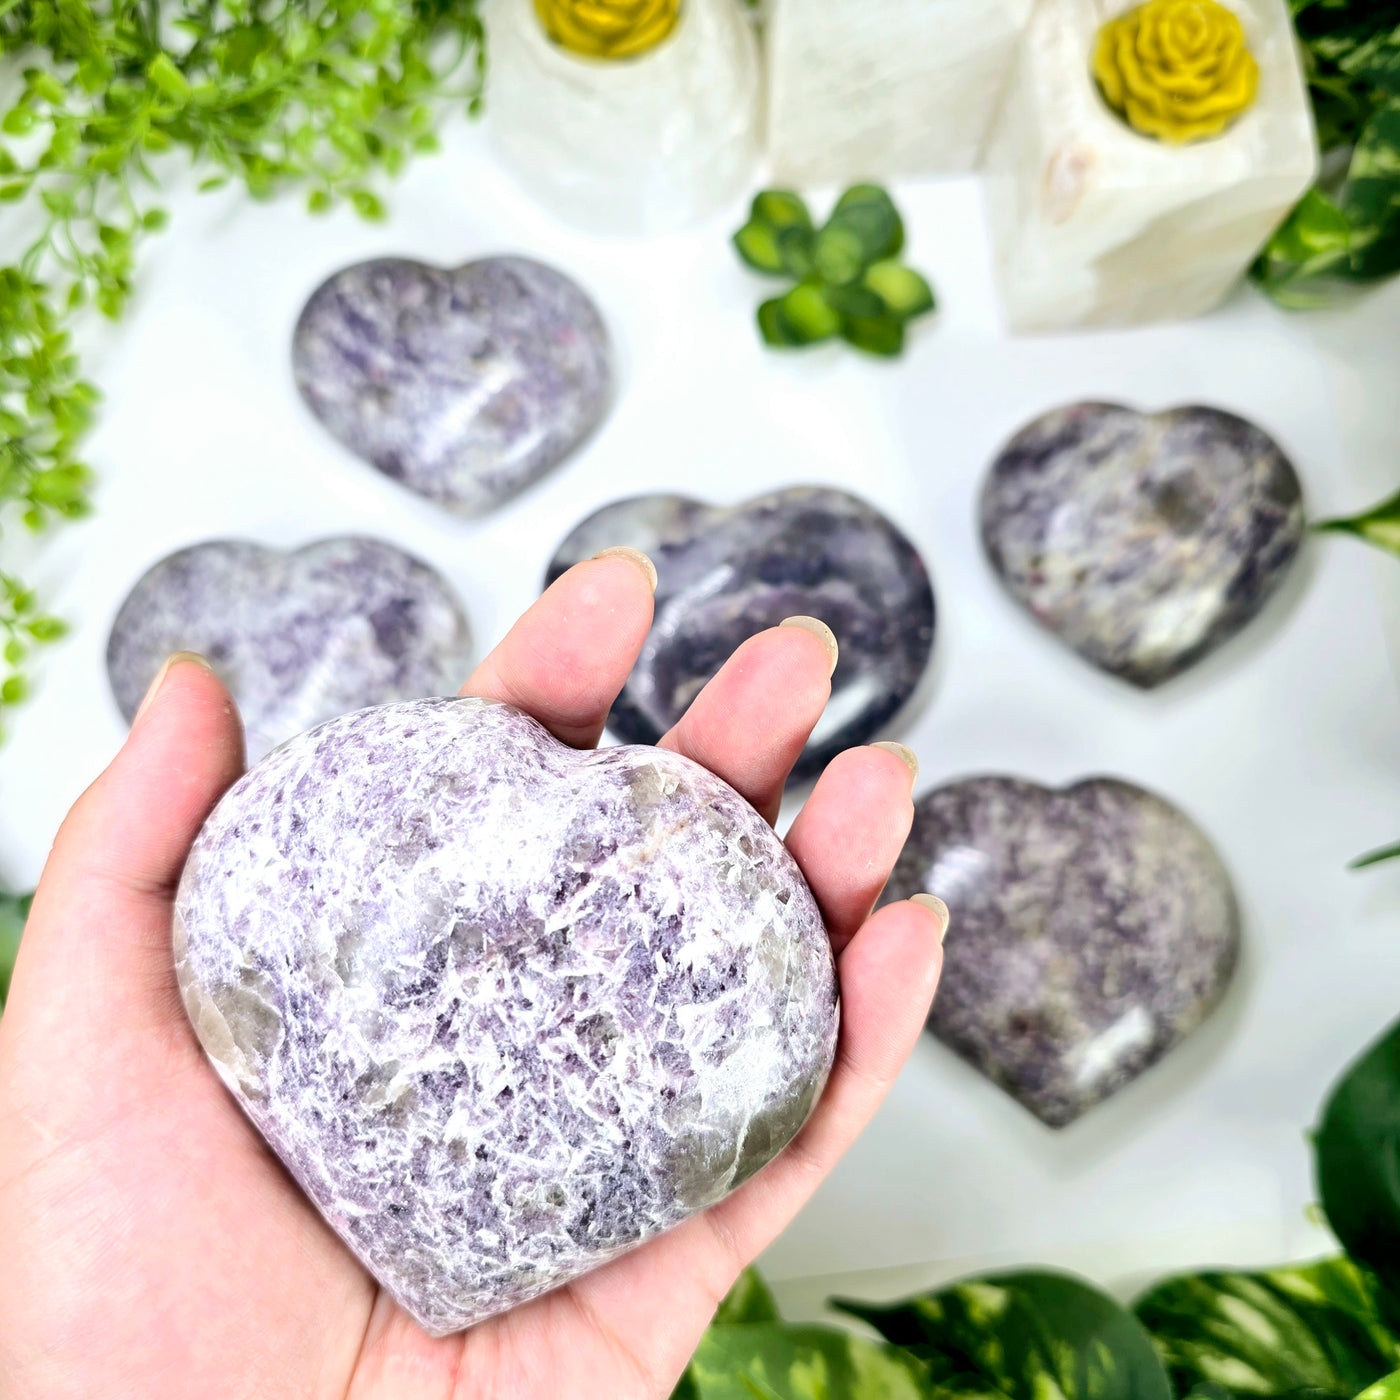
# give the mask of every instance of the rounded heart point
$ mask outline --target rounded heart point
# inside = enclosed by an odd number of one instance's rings
[[[720,779],[679,755],[642,747],[575,751],[510,706],[461,698],[390,705],[338,718],[275,749],[224,797],[196,841],[176,897],[175,952],[180,989],[202,1045],[240,1104],[333,1226],[387,1290],[432,1334],[452,1332],[567,1281],[717,1201],[770,1160],[804,1122],[830,1070],[838,1021],[834,962],[816,903],[787,851],[762,818]]]

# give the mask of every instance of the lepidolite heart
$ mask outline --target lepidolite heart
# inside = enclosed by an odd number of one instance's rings
[[[379,1281],[433,1334],[452,1332],[567,1281],[715,1202],[772,1159],[804,1122],[831,1066],[838,1020],[834,966],[819,911],[794,862],[764,820],[721,780],[681,756],[651,748],[568,749],[520,711],[479,699],[416,701],[342,716],[281,746],[228,792],[196,840],[177,894],[174,941],[178,979],[195,1030],[225,1083],[322,1212]]]
[[[171,651],[191,649],[207,657],[233,694],[245,724],[249,759],[255,759],[284,739],[330,717],[380,702],[454,693],[467,675],[471,641],[464,610],[447,582],[428,565],[383,540],[337,536],[287,553],[246,541],[214,540],[186,548],[161,560],[139,580],[121,606],[109,637],[106,661],[113,692],[125,718],[131,721],[151,680]]]
[[[447,270],[404,259],[384,258],[346,268],[321,284],[302,312],[294,334],[293,365],[299,390],[313,412],[341,442],[390,477],[449,508],[470,514],[486,511],[521,490],[558,464],[594,428],[606,405],[611,375],[607,332],[593,303],[570,278],[528,258],[497,256]]]
[[[1224,642],[1258,613],[1291,564],[1302,540],[1304,517],[1300,483],[1289,460],[1268,434],[1240,417],[1211,408],[1188,406],[1150,415],[1112,404],[1081,403],[1047,413],[1014,436],[992,466],[981,500],[981,529],[986,552],[1004,584],[1037,619],[1091,662],[1141,687],[1155,686],[1182,671]]]
[[[610,713],[609,728],[624,741],[654,743],[680,718],[696,695],[742,641],[792,615],[815,615],[833,629],[841,648],[829,705],[792,772],[794,782],[815,776],[837,752],[872,739],[895,715],[916,689],[932,649],[935,612],[928,572],[912,543],[882,514],[856,496],[826,488],[794,487],[769,493],[727,510],[677,495],[642,496],[615,502],[587,517],[560,545],[549,565],[548,581],[607,545],[629,544],[650,554],[658,573],[655,621],[639,660]]]
[[[1220,997],[1235,967],[1240,923],[1230,880],[1211,843],[1188,818],[1161,798],[1126,782],[1098,777],[1055,791],[1010,777],[981,777],[950,783],[919,800],[911,834],[882,899],[886,902],[929,890],[944,899],[953,913],[940,987],[928,1024],[935,1034],[1052,1127],[1065,1126],[1154,1064],[1202,1021]]]

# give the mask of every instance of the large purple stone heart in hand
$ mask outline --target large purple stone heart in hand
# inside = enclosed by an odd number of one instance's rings
[[[1127,782],[1097,777],[1056,791],[1010,777],[982,777],[953,782],[926,795],[917,803],[913,829],[883,896],[885,903],[927,890],[943,898],[953,913],[940,985],[928,1028],[1051,1127],[1062,1127],[1117,1091],[1167,1053],[1205,1018],[1224,991],[1238,958],[1239,919],[1231,882],[1211,843],[1187,817],[1162,799]]]
[[[839,1020],[833,960],[818,908],[794,862],[766,822],[721,780],[678,754],[642,747],[574,751],[519,711],[480,699],[395,704],[338,718],[279,747],[228,792],[196,840],[177,894],[174,941],[178,979],[191,1020],[220,1077],[320,1210],[377,1279],[432,1334],[447,1334],[566,1282],[719,1200],[768,1162],[799,1129],[826,1082]]]
[[[1292,464],[1269,435],[1240,417],[1213,408],[1188,406],[1150,415],[1113,404],[1079,403],[1045,414],[1017,434],[994,461],[981,499],[981,528],[985,551],[1002,582],[1036,619],[1094,664],[1141,687],[1152,687],[1176,675],[1221,645],[1255,616],[1281,582],[1299,549],[1304,529],[1303,493]]]
[[[841,750],[870,741],[894,718],[918,687],[933,646],[935,606],[927,569],[913,544],[881,513],[856,496],[834,489],[800,486],[771,492],[731,508],[714,507],[690,498],[667,495],[640,496],[608,504],[580,523],[559,547],[549,565],[547,582],[609,545],[631,545],[651,555],[657,570],[655,620],[642,652],[609,717],[609,729],[626,742],[655,743],[684,713],[695,696],[743,641],[793,615],[814,615],[832,628],[841,651],[827,710],[793,769],[794,783],[813,777]]]
[[[301,313],[294,335],[293,365],[298,388],[311,410],[343,444],[403,485],[453,510],[477,515],[520,491],[562,461],[594,427],[604,411],[611,381],[610,353],[604,324],[591,300],[571,279],[528,258],[496,256],[448,270],[394,257],[369,261],[339,271],[318,288]]]
[[[141,578],[123,602],[108,640],[107,663],[112,689],[125,719],[131,721],[151,680],[173,650],[191,650],[206,657],[233,694],[245,724],[249,759],[256,759],[282,740],[335,715],[388,701],[454,693],[467,675],[471,641],[464,610],[446,580],[427,564],[382,540],[354,536],[325,539],[288,553],[239,539],[208,541],[166,556]]]

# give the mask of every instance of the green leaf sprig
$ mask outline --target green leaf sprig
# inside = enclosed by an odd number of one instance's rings
[[[1327,304],[1344,285],[1372,283],[1400,272],[1400,0],[1291,0],[1295,26],[1302,46],[1323,160],[1324,177],[1309,191],[1264,248],[1251,271],[1254,279],[1279,304],[1300,309]]]
[[[88,511],[91,474],[78,452],[98,397],[72,350],[72,326],[88,307],[116,319],[131,295],[139,243],[165,225],[166,213],[154,204],[157,156],[179,150],[203,173],[202,190],[236,182],[258,199],[301,184],[313,213],[347,200],[364,218],[383,216],[373,178],[397,173],[413,153],[435,149],[435,121],[448,102],[479,106],[484,73],[484,33],[474,0],[0,0],[0,89],[14,96],[0,111],[0,208],[7,223],[31,228],[32,238],[0,272],[0,533],[21,524],[34,532]],[[33,594],[18,578],[0,572],[0,705],[16,703],[27,691],[24,669],[32,648],[61,636],[62,623],[36,612]]]
[[[0,892],[0,1013],[7,998],[11,976],[21,936],[33,896],[18,896]]]
[[[1150,1287],[1130,1310],[1090,1282],[1062,1272],[1030,1269],[972,1277],[885,1306],[834,1299],[830,1305],[875,1328],[884,1346],[833,1328],[782,1323],[769,1290],[750,1269],[721,1306],[672,1400],[1400,1400],[1400,1021],[1347,1069],[1329,1095],[1314,1141],[1316,1180],[1325,1215],[1346,1253],[1305,1264],[1249,1272],[1213,1270],[1168,1278]]]
[[[743,261],[760,274],[791,279],[795,283],[785,294],[761,303],[756,319],[764,342],[773,347],[803,347],[840,337],[863,351],[882,357],[896,357],[903,351],[906,323],[935,309],[935,295],[926,279],[898,259],[904,245],[904,224],[888,193],[876,185],[859,184],[843,193],[823,227],[815,227],[807,206],[799,195],[785,190],[766,190],[755,196],[748,221],[732,239]]]

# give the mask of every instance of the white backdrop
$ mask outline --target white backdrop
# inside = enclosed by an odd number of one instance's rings
[[[367,227],[346,212],[315,222],[294,199],[262,206],[228,195],[175,195],[171,229],[147,247],[140,290],[125,322],[96,345],[92,367],[108,397],[88,453],[101,475],[95,516],[35,551],[30,572],[75,633],[45,659],[33,701],[15,715],[0,760],[0,880],[32,885],[62,814],[122,739],[102,664],[108,626],[125,589],[160,554],[205,537],[239,535],[286,546],[338,531],[375,531],[433,561],[463,593],[482,653],[534,596],[552,547],[582,514],[623,493],[685,490],[727,503],[788,482],[823,482],[857,491],[891,514],[921,547],[933,573],[940,609],[935,668],[922,710],[898,734],[919,753],[923,788],[959,774],[999,769],[1054,783],[1101,772],[1138,780],[1180,803],[1215,838],[1236,880],[1246,922],[1246,956],[1225,1006],[1157,1071],[1057,1136],[926,1037],[873,1126],[765,1261],[777,1279],[933,1261],[1109,1260],[1116,1269],[1188,1262],[1201,1240],[1219,1240],[1218,1256],[1295,1238],[1311,1193],[1304,1136],[1331,1076],[1400,1009],[1400,867],[1348,875],[1346,860],[1400,834],[1400,725],[1382,618],[1400,628],[1400,564],[1337,537],[1312,540],[1283,592],[1242,639],[1160,692],[1142,695],[1095,672],[1037,629],[998,589],[977,547],[973,511],[981,473],[1001,442],[1032,415],[1068,399],[1114,398],[1149,407],[1204,400],[1256,418],[1295,456],[1314,516],[1367,505],[1400,479],[1394,383],[1400,298],[1384,296],[1349,314],[1290,318],[1248,291],[1202,322],[1124,333],[1016,342],[999,331],[975,181],[905,183],[895,190],[910,229],[909,259],[935,280],[943,305],[893,365],[835,347],[786,358],[760,348],[751,315],[765,287],[739,266],[727,242],[741,207],[688,236],[631,245],[576,236],[526,200],[492,159],[481,129],[455,126],[444,155],[419,163],[393,192],[391,222]],[[555,261],[592,291],[616,337],[619,388],[611,415],[583,451],[525,496],[477,523],[452,519],[345,454],[299,405],[288,366],[290,328],[320,278],[349,261],[387,252],[451,262],[508,250]]]

